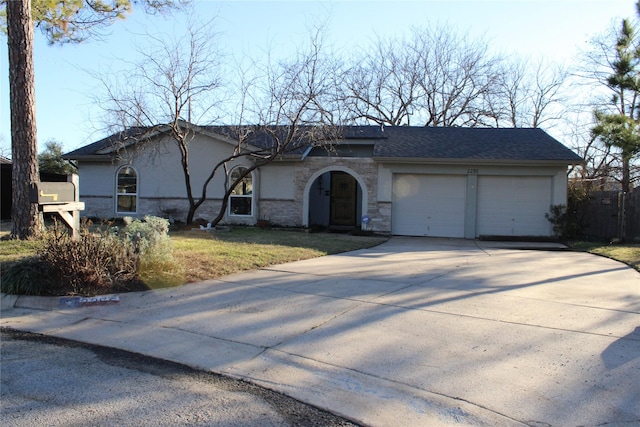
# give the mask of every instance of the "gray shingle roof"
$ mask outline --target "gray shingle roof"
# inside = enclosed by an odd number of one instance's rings
[[[63,154],[63,158],[66,159],[74,160],[79,157],[99,155],[101,151],[112,147],[116,144],[125,142],[125,141],[142,137],[151,128],[143,127],[132,127],[124,131],[118,132],[100,140],[67,153]]]
[[[469,128],[447,127],[394,127],[364,126],[346,126],[341,129],[343,138],[347,144],[354,139],[370,141],[373,146],[373,158],[386,159],[407,159],[460,160],[465,159],[515,161],[565,161],[571,163],[583,162],[582,158],[542,130],[535,128]],[[101,140],[65,154],[64,158],[75,159],[79,157],[100,155],[102,150],[109,148],[115,143],[142,136],[149,128],[132,128],[127,131],[115,134]],[[229,136],[229,126],[206,126],[200,128],[215,133]],[[268,140],[257,135],[250,142],[260,146],[268,144]]]
[[[542,130],[535,128],[469,128],[447,127],[387,127],[380,131],[389,137],[375,145],[373,156],[380,158],[462,159],[531,161],[536,160],[553,160],[575,162],[581,162],[582,158]]]

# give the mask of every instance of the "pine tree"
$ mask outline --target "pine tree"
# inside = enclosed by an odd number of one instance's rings
[[[38,173],[36,127],[34,71],[33,54],[33,25],[31,19],[31,0],[14,0],[6,3],[9,64],[12,153],[12,210],[11,215],[13,221],[11,235],[15,238],[26,238],[36,233],[42,225],[42,216],[37,209],[37,205],[29,203],[29,186],[31,182],[39,180]]]
[[[630,192],[630,164],[633,157],[640,153],[640,42],[636,29],[629,20],[624,19],[622,23],[622,27],[615,46],[615,57],[611,63],[612,73],[607,80],[607,85],[614,93],[611,99],[611,104],[615,112],[611,113],[596,109],[595,115],[596,125],[591,132],[609,146],[618,148],[621,154],[622,162],[622,175],[621,184],[623,192]]]

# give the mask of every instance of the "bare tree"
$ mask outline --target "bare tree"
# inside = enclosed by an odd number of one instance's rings
[[[484,39],[471,40],[467,34],[460,35],[446,27],[415,29],[413,39],[410,48],[419,59],[419,74],[421,78],[418,83],[422,92],[419,104],[419,114],[424,117],[422,121],[425,126],[475,126],[479,124],[483,113],[484,98],[493,90],[499,77],[499,58],[489,52],[488,44]]]
[[[416,102],[419,96],[419,89],[418,85],[419,75],[418,58],[410,52],[404,42],[399,44],[392,40],[379,39],[373,51],[358,57],[355,62],[345,73],[345,99],[352,120],[393,126],[410,125]]]
[[[220,211],[211,222],[214,226],[224,217],[230,196],[238,184],[254,170],[289,152],[310,146],[326,144],[332,137],[334,113],[329,107],[335,104],[335,97],[329,96],[335,88],[335,73],[327,68],[330,62],[323,57],[319,34],[314,35],[307,50],[301,51],[290,61],[264,67],[252,66],[255,75],[245,78],[238,98],[241,102],[236,125],[221,125],[208,128],[234,142],[231,153],[223,158],[215,160],[208,175],[200,182],[194,182],[190,167],[190,147],[196,135],[204,132],[205,127],[216,121],[216,99],[221,87],[219,54],[212,45],[212,37],[206,26],[191,26],[184,43],[168,44],[157,39],[160,49],[141,51],[142,61],[134,65],[133,70],[127,70],[126,86],[118,86],[119,77],[103,80],[107,95],[103,107],[118,130],[142,127],[144,131],[135,142],[145,142],[158,133],[169,135],[179,150],[189,208],[185,222],[192,223],[197,210],[207,199],[208,186],[219,173],[224,173],[225,188]],[[229,166],[240,159],[247,159],[249,165],[229,181]],[[136,146],[149,148],[150,144],[126,144],[125,149]]]
[[[566,73],[563,68],[550,66],[541,61],[535,63],[512,56],[508,58],[490,52],[487,41],[482,38],[472,39],[448,26],[412,28],[409,38],[397,39],[378,39],[370,51],[356,57],[351,66],[345,70],[345,96],[352,119],[357,122],[382,124],[394,126],[407,125],[442,126],[493,126],[532,127],[549,126],[557,122],[562,114],[560,106],[565,100],[563,89],[566,84]]]
[[[215,49],[216,38],[210,22],[203,25],[190,24],[184,36],[168,42],[148,35],[153,45],[138,49],[141,59],[116,76],[100,76],[106,95],[99,102],[105,112],[107,124],[111,131],[134,128],[142,128],[147,130],[136,137],[141,141],[159,133],[167,134],[178,148],[189,206],[187,222],[191,223],[196,210],[205,201],[206,191],[199,198],[195,195],[190,166],[189,149],[198,129],[193,123],[210,124],[217,118],[215,108],[220,99],[219,93],[222,85],[220,69],[221,52]],[[127,147],[141,148],[142,144],[127,144]],[[153,145],[144,148],[155,149]]]
[[[3,135],[0,135],[0,157],[7,159],[11,159],[11,148],[8,144],[7,146],[6,143],[5,139]]]
[[[526,59],[514,59],[509,62],[503,62],[502,68],[496,81],[496,87],[487,103],[489,112],[483,115],[490,118],[492,125],[498,127],[544,127],[548,128],[560,122],[566,112],[566,104],[568,100],[563,89],[567,86],[568,72],[561,66],[547,64],[541,59],[536,62]]]
[[[242,80],[240,113],[238,119],[239,124],[230,129],[231,135],[237,142],[232,155],[217,162],[203,186],[203,198],[207,186],[219,170],[223,170],[227,179],[229,162],[242,158],[248,159],[252,165],[243,169],[233,181],[225,180],[225,191],[220,209],[211,224],[216,226],[224,217],[230,196],[238,184],[254,170],[271,162],[284,154],[320,146],[329,147],[340,135],[341,110],[337,106],[341,97],[336,80],[338,73],[336,60],[332,56],[324,54],[322,40],[322,28],[315,28],[311,34],[308,46],[298,50],[294,58],[274,64],[268,63],[264,68],[254,67],[258,74]]]
[[[577,154],[584,159],[583,165],[575,165],[569,172],[570,175],[582,182],[585,187],[594,189],[598,188],[605,189],[608,178],[614,170],[619,168],[618,160],[611,153],[611,148],[603,144],[590,132],[590,128],[593,127],[591,114],[588,118],[584,113],[571,115],[565,126],[566,131],[564,140],[568,143]]]
[[[485,113],[485,99],[494,89],[499,77],[499,58],[489,52],[486,41],[480,39],[473,41],[466,35],[460,35],[450,27],[437,27],[413,28],[408,39],[378,39],[372,51],[356,58],[354,64],[346,70],[346,95],[353,119],[359,122],[394,125],[455,126],[474,126],[480,124]]]

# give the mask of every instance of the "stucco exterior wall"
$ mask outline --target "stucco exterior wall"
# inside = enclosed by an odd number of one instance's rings
[[[262,167],[259,172],[259,179],[260,183],[259,188],[260,198],[266,200],[287,200],[291,201],[295,200],[296,186],[294,180],[294,167],[291,162],[283,163],[276,162]]]
[[[139,174],[139,195],[143,198],[151,197],[174,198],[185,197],[186,193],[185,179],[180,160],[180,153],[176,144],[169,138],[165,138],[156,144],[147,144],[143,149],[132,154],[128,160],[119,163],[133,166]],[[203,183],[219,160],[232,154],[233,146],[225,142],[221,142],[204,135],[198,135],[189,144],[189,168],[194,196],[198,197],[201,193]],[[214,199],[221,198],[224,193],[224,171],[220,169],[207,188],[207,196]],[[234,164],[247,164],[239,161]]]
[[[116,213],[115,198],[117,174],[119,169],[124,166],[130,166],[134,168],[138,177],[137,212],[125,215],[136,217],[147,215],[153,215],[185,221],[189,206],[186,191],[184,173],[180,161],[180,154],[177,145],[167,138],[147,144],[133,151],[123,155],[117,161],[93,162],[79,162],[80,188],[80,199],[85,202],[85,209],[81,214],[86,217],[111,218],[124,216]],[[204,182],[219,159],[229,156],[233,149],[233,145],[199,134],[189,145],[189,164],[193,194],[196,199],[200,197]],[[224,170],[220,169],[207,188],[207,199],[198,209],[195,216],[210,219],[217,215],[224,189]],[[248,165],[246,161],[236,161],[230,169],[239,165]],[[243,218],[236,222],[254,222],[252,218]]]
[[[79,163],[78,174],[80,178],[79,186],[80,198],[88,196],[95,197],[101,196],[104,197],[113,197],[116,180],[115,175],[117,167],[110,163]]]

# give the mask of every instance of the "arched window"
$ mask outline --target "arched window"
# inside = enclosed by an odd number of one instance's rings
[[[245,175],[234,188],[229,198],[229,215],[234,216],[248,216],[252,215],[252,197],[253,193],[252,178],[252,173],[247,173],[247,169],[243,167],[238,167],[233,169],[230,175],[229,182],[232,184],[238,180],[241,176]]]
[[[126,166],[119,169],[117,173],[116,204],[116,213],[136,213],[137,209],[137,186],[138,188],[137,175],[135,169],[129,166]]]

